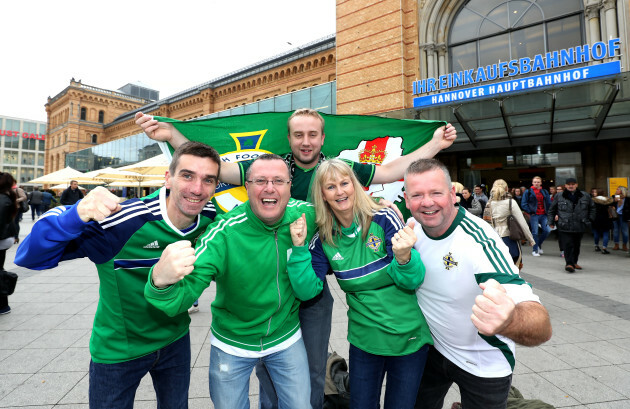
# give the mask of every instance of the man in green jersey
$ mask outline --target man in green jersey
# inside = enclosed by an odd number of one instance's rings
[[[211,347],[209,373],[209,386],[211,398],[216,408],[240,408],[249,407],[248,391],[250,374],[258,363],[263,363],[270,375],[279,400],[280,407],[293,409],[310,408],[310,383],[308,363],[298,316],[299,298],[310,299],[324,288],[321,280],[307,281],[288,277],[287,262],[293,248],[289,226],[303,215],[311,235],[315,231],[314,209],[311,204],[290,198],[289,170],[281,157],[266,153],[257,158],[247,172],[246,186],[248,201],[222,216],[221,220],[211,225],[198,242],[195,250],[188,242],[173,243],[165,250],[160,260],[153,268],[145,288],[145,296],[151,304],[172,316],[183,313],[214,280],[216,284],[216,297],[212,304]]]
[[[291,196],[296,199],[309,201],[309,189],[312,177],[319,164],[324,158],[321,152],[326,136],[324,131],[325,119],[315,110],[304,108],[295,111],[288,120],[288,138],[291,152],[283,156],[289,167],[291,180]],[[333,298],[325,281],[323,291],[313,299],[303,303],[300,308],[300,318],[305,346],[307,351],[311,380],[311,404],[314,409],[319,409],[323,406],[326,363],[332,316]],[[444,149],[450,147],[456,138],[456,130],[452,125],[448,124],[435,131],[432,140],[414,152],[400,157],[382,166],[353,162],[349,163],[363,186],[390,183],[402,179],[409,164],[418,159],[431,158]],[[174,148],[188,140],[171,123],[159,122],[149,115],[138,112],[135,117],[137,123],[151,139],[169,142]],[[252,161],[222,162],[220,181],[236,185],[244,185],[246,172]],[[276,400],[264,373],[260,369],[256,371],[261,381],[261,397],[262,409],[277,409]]]
[[[96,264],[100,283],[98,307],[95,315],[90,342],[89,401],[91,409],[132,408],[137,387],[147,373],[151,374],[157,397],[157,407],[182,409],[188,407],[188,393],[190,377],[190,350],[189,329],[190,319],[187,312],[170,317],[146,302],[143,294],[150,268],[156,263],[167,245],[177,241],[195,242],[217,214],[209,200],[213,195],[219,178],[220,158],[215,149],[201,143],[189,142],[177,148],[165,179],[165,187],[144,199],[134,199],[119,203],[119,198],[102,187],[96,188],[75,205],[57,207],[47,212],[35,223],[30,234],[18,249],[15,264],[37,270],[56,267],[60,261],[87,257]]]

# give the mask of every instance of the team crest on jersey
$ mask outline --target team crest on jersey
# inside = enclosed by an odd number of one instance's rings
[[[263,154],[269,152],[260,148],[263,139],[268,130],[264,129],[258,131],[237,133],[229,133],[234,141],[237,149],[234,151],[221,154],[221,160],[224,162],[237,162],[254,159]],[[218,213],[226,212],[248,200],[245,187],[219,182],[217,186],[213,200],[216,204]]]
[[[371,232],[367,240],[366,246],[375,252],[379,249],[382,243],[382,240],[373,234]]]
[[[442,258],[445,266],[445,269],[449,270],[454,267],[458,265],[458,262],[455,261],[453,257],[451,252],[450,252]]]

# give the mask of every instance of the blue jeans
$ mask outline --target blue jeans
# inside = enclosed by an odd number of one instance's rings
[[[530,224],[532,235],[536,243],[533,248],[533,251],[537,252],[542,245],[542,244],[548,236],[550,232],[550,229],[547,222],[547,214],[540,215],[532,214],[530,217]],[[539,236],[539,223],[542,227],[542,231]]]
[[[413,409],[426,361],[429,347],[427,344],[414,353],[402,356],[386,356],[370,354],[350,344],[349,358],[350,368],[350,408],[378,409],[380,405],[380,398],[383,380],[386,372],[387,378],[384,406],[385,409]]]
[[[333,299],[327,281],[324,281],[323,291],[317,296],[301,304],[299,314],[303,339],[307,354],[311,387],[311,394],[310,401],[313,409],[322,409],[324,400],[324,389],[329,337],[330,339]],[[278,409],[278,402],[276,393],[264,366],[257,364],[256,373],[260,383],[260,409]]]
[[[629,234],[628,223],[622,220],[621,216],[619,216],[615,219],[613,219],[613,240],[616,244],[620,244],[620,230],[623,241],[621,241],[621,244],[625,244],[628,243]]]
[[[263,363],[272,379],[279,401],[279,409],[310,409],[310,385],[308,371],[308,363],[302,338],[288,348],[261,358],[247,358],[239,357],[229,354],[214,346],[211,347],[209,374],[209,386],[211,399],[216,409],[249,409],[249,383],[251,372],[258,363]]]
[[[147,372],[151,375],[157,398],[157,408],[164,409],[188,408],[188,393],[190,378],[191,353],[190,348],[190,337],[188,333],[185,336],[165,347],[145,356],[129,361],[111,364],[106,364],[90,362],[89,377],[89,409],[132,409],[137,388],[141,380]]]
[[[608,247],[609,237],[609,232],[608,230],[602,231],[598,231],[597,229],[593,229],[592,231],[594,239],[594,243],[597,247],[599,245],[600,237],[602,238],[603,249]]]
[[[505,409],[513,375],[497,378],[484,378],[473,375],[455,365],[438,352],[434,347],[430,347],[426,364],[415,406],[416,409],[442,409],[445,396],[453,382],[459,386],[462,408]]]

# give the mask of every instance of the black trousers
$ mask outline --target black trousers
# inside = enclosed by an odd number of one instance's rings
[[[578,257],[579,259],[581,241],[584,233],[566,232],[562,231],[558,231],[559,240],[564,251],[564,256],[566,265],[574,265],[578,263]]]

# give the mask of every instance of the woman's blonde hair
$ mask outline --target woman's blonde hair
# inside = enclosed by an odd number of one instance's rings
[[[619,188],[621,195],[619,195],[623,198],[627,197],[627,188],[624,186],[619,186]]]
[[[494,201],[503,200],[511,197],[507,183],[502,179],[498,179],[494,181],[490,194],[490,200],[496,200]]]
[[[319,228],[320,238],[330,245],[335,246],[335,236],[339,235],[341,230],[341,226],[330,207],[323,197],[323,190],[325,183],[331,180],[338,180],[345,177],[349,177],[354,188],[353,214],[356,222],[361,229],[363,240],[367,235],[374,211],[383,208],[363,191],[363,187],[359,182],[353,170],[347,163],[340,159],[329,159],[321,163],[318,168],[311,187],[311,194],[316,212],[316,222]]]
[[[455,192],[461,194],[464,188],[464,187],[461,183],[457,182],[451,182],[452,186],[455,187]]]

